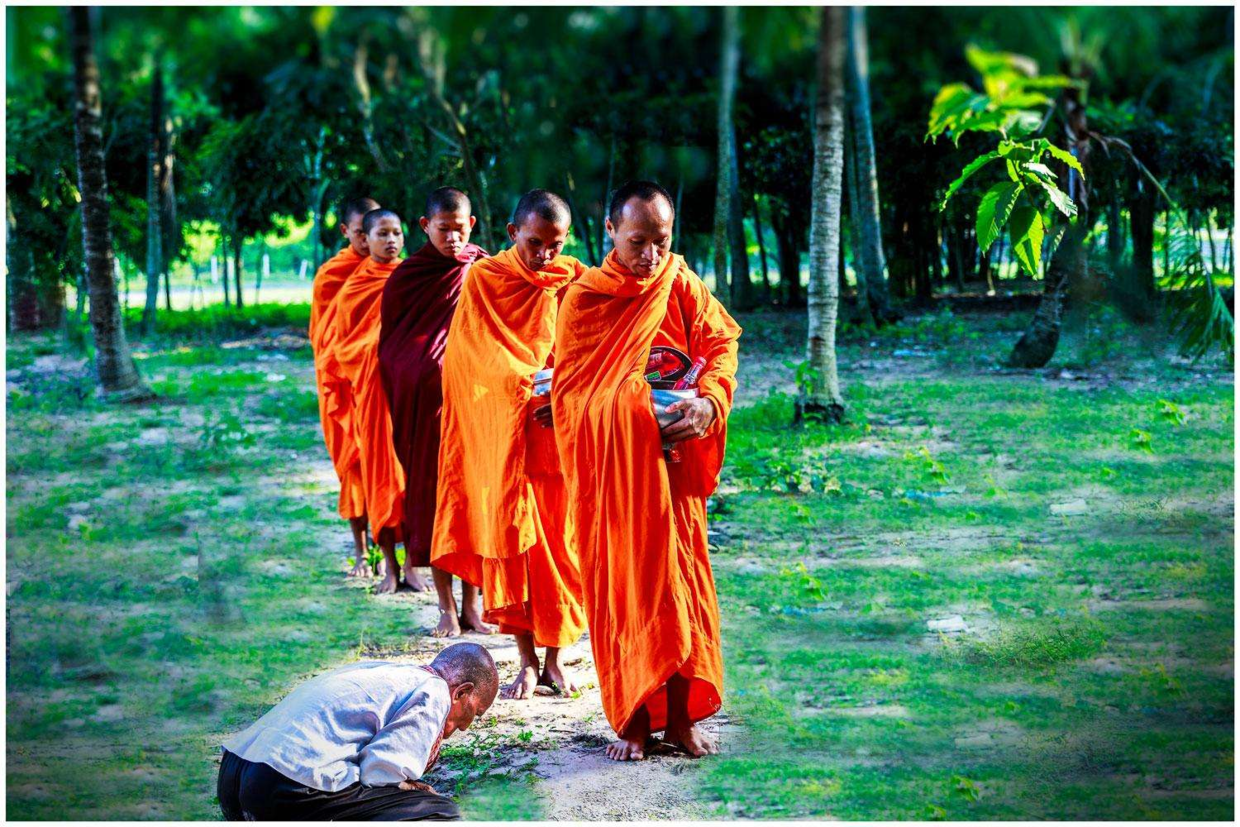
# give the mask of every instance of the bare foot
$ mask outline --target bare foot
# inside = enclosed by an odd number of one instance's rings
[[[375,587],[375,594],[390,594],[396,592],[399,585],[395,571],[386,574],[381,582]]]
[[[374,576],[381,577],[387,577],[387,565],[385,560],[380,559],[374,569]]]
[[[537,666],[529,665],[520,667],[518,674],[512,683],[502,688],[501,697],[507,699],[522,700],[531,698],[539,681]]]
[[[695,724],[680,730],[668,729],[664,735],[664,741],[669,744],[683,748],[691,757],[700,757],[719,753],[719,748],[717,740]]]
[[[348,572],[346,577],[363,577],[368,578],[372,576],[372,572],[371,568],[365,559],[360,559]]]
[[[606,746],[606,754],[608,758],[618,761],[626,761],[643,760],[645,756],[644,749],[644,738],[639,740],[620,739]]]
[[[461,612],[459,620],[459,625],[461,629],[465,629],[479,633],[488,635],[496,633],[499,627],[484,622],[476,609],[467,608]]]
[[[563,669],[559,664],[548,661],[545,665],[538,683],[542,686],[551,688],[553,692],[558,689],[558,694],[565,695],[573,695],[579,690],[572,675]]]
[[[457,637],[461,635],[461,629],[455,613],[442,610],[440,610],[440,619],[436,629],[432,631],[432,637]]]
[[[415,592],[420,592],[428,590],[430,586],[415,567],[408,566],[404,566],[403,569],[405,584],[409,589]]]

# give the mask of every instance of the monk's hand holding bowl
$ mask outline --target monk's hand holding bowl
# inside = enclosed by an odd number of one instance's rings
[[[553,423],[552,406],[548,404],[534,408],[532,412],[532,417],[536,423],[545,428],[553,428]]]
[[[694,398],[674,402],[666,408],[666,412],[684,411],[684,417],[662,429],[661,436],[663,443],[670,444],[702,437],[714,422],[716,415],[713,403],[704,398]]]

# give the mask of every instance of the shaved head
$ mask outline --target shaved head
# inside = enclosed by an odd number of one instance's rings
[[[675,209],[673,198],[667,190],[657,183],[649,181],[632,181],[624,184],[614,192],[610,201],[608,211],[608,217],[614,226],[620,226],[624,206],[631,200],[635,198],[645,203],[649,203],[660,199],[665,201],[674,219]]]
[[[494,660],[486,648],[476,643],[457,643],[444,648],[431,663],[432,668],[442,675],[451,687],[466,683],[472,683],[477,694],[485,700],[488,707],[498,693],[499,679]]]
[[[379,208],[368,211],[364,214],[362,226],[365,233],[369,234],[382,218],[390,218],[400,223],[401,219],[399,215],[391,210]]]
[[[372,198],[366,197],[349,199],[341,205],[339,213],[339,222],[347,226],[354,217],[364,216],[369,212],[380,208],[380,204]]]
[[[462,213],[469,214],[472,208],[469,198],[463,191],[450,187],[442,187],[432,192],[427,199],[424,215],[429,218],[441,213]]]
[[[536,216],[552,224],[561,224],[566,227],[571,225],[571,211],[567,201],[557,194],[544,189],[534,189],[522,196],[514,211],[512,220],[515,225],[521,226],[532,216]]]

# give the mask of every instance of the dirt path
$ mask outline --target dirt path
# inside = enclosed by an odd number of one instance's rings
[[[534,790],[541,800],[543,817],[550,820],[699,820],[713,817],[711,809],[696,800],[694,779],[703,765],[679,756],[653,756],[641,762],[623,764],[606,759],[602,748],[615,737],[603,714],[587,632],[578,643],[566,650],[567,662],[582,690],[576,698],[540,697],[525,701],[498,699],[474,732],[459,736],[466,745],[471,736],[488,749],[498,750],[498,758],[477,775],[511,775],[529,773],[534,777]],[[433,593],[401,593],[368,599],[395,600],[410,603],[414,613],[413,625],[423,633],[412,643],[413,651],[396,657],[378,650],[375,656],[424,661],[450,642],[469,641],[485,644],[497,662],[502,683],[511,682],[517,671],[518,653],[510,636],[467,634],[448,642],[428,635],[439,617]],[[448,760],[432,771],[429,780],[441,790],[452,788],[462,774],[445,766]],[[737,726],[720,714],[707,723],[707,728],[719,735],[725,752]]]

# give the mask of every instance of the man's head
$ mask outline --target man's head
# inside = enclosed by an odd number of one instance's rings
[[[364,216],[369,212],[380,208],[378,202],[368,197],[347,200],[339,209],[339,230],[357,255],[364,257],[369,255],[369,250],[367,237],[362,225]]]
[[[654,274],[669,253],[675,216],[673,201],[669,193],[657,183],[645,181],[628,182],[615,191],[609,205],[606,228],[621,263],[638,277],[648,277]]]
[[[532,270],[537,271],[548,265],[562,250],[571,226],[571,209],[563,198],[547,190],[535,189],[522,196],[515,209],[512,222],[507,225],[507,232],[524,264]]]
[[[431,668],[447,682],[452,702],[444,735],[448,737],[455,732],[467,730],[476,717],[486,711],[493,703],[498,693],[499,681],[497,670],[492,657],[485,647],[472,643],[457,643],[449,646],[442,650],[431,663]]]
[[[379,263],[389,263],[396,260],[404,244],[401,218],[394,211],[383,209],[375,209],[366,213],[362,221],[362,229],[366,234],[371,257]]]
[[[433,247],[446,257],[455,258],[468,242],[477,219],[471,214],[471,204],[465,193],[455,188],[443,187],[432,192],[427,200],[425,214],[420,218],[419,223]]]

